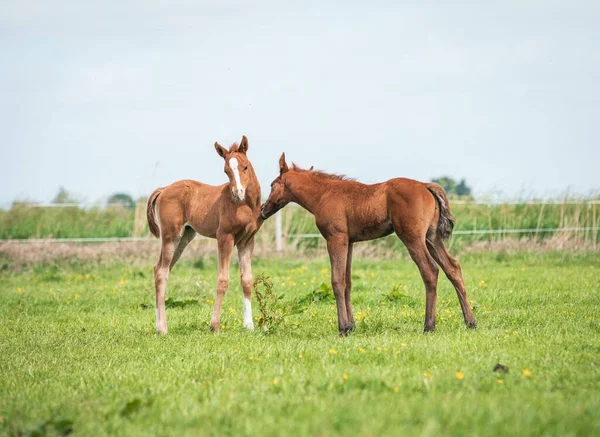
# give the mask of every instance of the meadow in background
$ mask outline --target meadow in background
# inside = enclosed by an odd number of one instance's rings
[[[600,201],[597,197],[583,198],[567,198],[558,200],[542,201],[519,201],[508,203],[484,203],[467,200],[451,200],[452,211],[457,223],[455,231],[508,230],[530,230],[514,235],[500,233],[494,234],[478,234],[459,237],[461,242],[485,241],[509,238],[533,237],[540,239],[551,237],[556,233],[549,229],[568,229],[567,235],[561,231],[562,238],[595,244],[599,242],[600,212]],[[0,239],[55,238],[120,238],[149,236],[145,216],[146,200],[142,199],[130,207],[115,205],[86,208],[75,205],[36,206],[31,204],[15,202],[10,209],[0,210]],[[318,234],[312,215],[306,211],[294,206],[282,210],[282,230],[289,247],[316,247],[318,240],[302,241],[293,237],[300,234]],[[265,243],[275,237],[274,220],[268,220],[257,235],[257,241]],[[399,244],[396,238],[387,238],[370,244],[380,245]],[[597,228],[580,231],[572,230],[577,228]]]

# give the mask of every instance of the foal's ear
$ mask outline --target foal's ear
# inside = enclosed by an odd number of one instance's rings
[[[312,165],[309,169],[308,171],[313,171],[314,169],[314,165]]]
[[[227,149],[226,149],[217,142],[216,143],[215,141],[214,146],[217,152],[224,160],[228,152]]]
[[[285,160],[285,153],[282,153],[281,158],[280,156],[279,162],[280,174],[286,173],[289,169],[287,164]]]
[[[238,148],[238,152],[241,153],[246,154],[248,149],[248,140],[246,136],[244,134],[241,141],[241,142]]]

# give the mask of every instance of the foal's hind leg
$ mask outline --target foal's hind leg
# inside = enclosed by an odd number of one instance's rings
[[[457,294],[463,314],[465,323],[468,328],[476,328],[476,322],[469,303],[465,287],[459,262],[454,258],[450,254],[446,248],[442,239],[436,234],[432,240],[427,242],[428,249],[432,256],[443,270],[448,278],[456,289]]]
[[[171,267],[174,254],[177,246],[179,242],[179,238],[172,240],[163,238],[160,256],[158,261],[154,268],[155,289],[156,299],[156,331],[161,334],[167,334],[167,328],[165,306],[165,294],[166,286]]]
[[[181,238],[175,249],[173,257],[171,261],[169,270],[171,270],[178,260],[186,247],[195,237],[196,233],[191,227],[185,227]]]
[[[436,306],[437,294],[437,283],[439,270],[434,260],[428,252],[424,238],[418,238],[410,239],[402,238],[405,244],[413,261],[416,263],[419,270],[426,289],[426,310],[424,332],[435,331]]]

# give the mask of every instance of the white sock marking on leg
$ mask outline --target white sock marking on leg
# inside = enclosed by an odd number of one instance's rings
[[[244,319],[243,326],[248,329],[252,330],[254,327],[252,316],[252,312],[251,301],[248,297],[244,297]]]

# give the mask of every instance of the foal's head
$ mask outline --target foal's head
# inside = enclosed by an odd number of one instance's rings
[[[274,214],[289,203],[292,199],[291,193],[289,191],[286,184],[286,178],[289,168],[285,160],[285,153],[283,153],[279,160],[280,175],[271,183],[271,192],[266,202],[261,206],[261,217],[265,220]]]
[[[244,202],[247,188],[253,174],[253,169],[251,164],[247,157],[248,143],[247,137],[243,136],[240,144],[234,143],[228,150],[216,142],[214,146],[217,152],[225,161],[225,165],[224,170],[229,179],[229,185],[234,200],[238,203]]]

